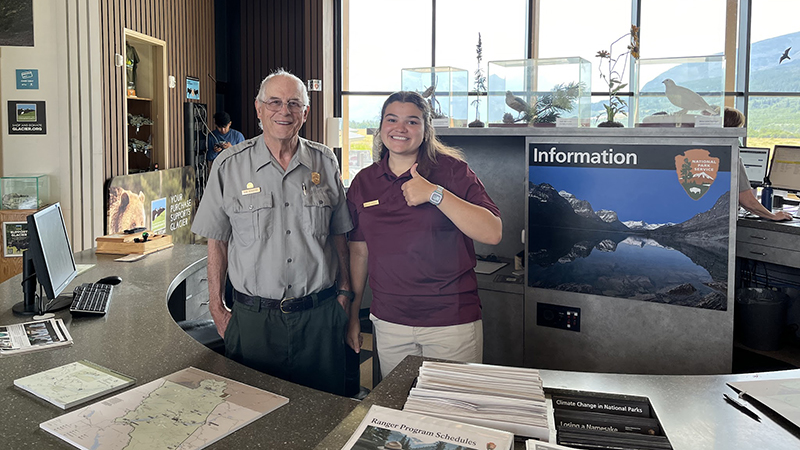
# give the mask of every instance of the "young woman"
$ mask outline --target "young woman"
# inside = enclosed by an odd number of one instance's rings
[[[483,334],[476,276],[473,269],[476,263],[473,240],[492,245],[499,243],[503,234],[500,212],[458,150],[446,146],[437,139],[431,123],[431,110],[427,102],[417,92],[396,92],[387,99],[381,111],[381,123],[374,147],[381,159],[360,172],[352,182],[347,196],[354,227],[350,235],[351,269],[355,299],[352,307],[359,309],[368,273],[373,295],[370,318],[373,323],[382,375],[386,375],[408,354],[470,362],[482,362]],[[347,337],[350,347],[360,349],[360,330],[358,324],[352,324]]]

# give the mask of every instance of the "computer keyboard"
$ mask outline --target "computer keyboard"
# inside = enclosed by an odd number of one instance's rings
[[[89,283],[85,283],[74,289],[73,296],[73,301],[70,307],[70,312],[76,314],[90,314],[103,315],[107,313],[109,306],[113,289],[111,285],[105,284]]]

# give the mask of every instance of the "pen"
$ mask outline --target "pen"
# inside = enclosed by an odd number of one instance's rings
[[[302,187],[302,191],[304,196],[307,195],[307,191],[305,183],[303,182],[301,186]]]
[[[755,413],[741,403],[731,398],[727,394],[723,394],[725,401],[738,410],[757,421],[760,422],[760,417]]]

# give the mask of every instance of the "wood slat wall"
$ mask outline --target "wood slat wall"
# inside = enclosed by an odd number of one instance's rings
[[[168,89],[167,110],[168,144],[170,167],[184,166],[183,104],[185,100],[185,76],[193,76],[200,79],[201,96],[200,103],[205,103],[213,112],[216,93],[215,71],[214,20],[214,0],[105,0],[100,2],[100,8],[103,93],[103,124],[104,176],[106,180],[118,175],[126,174],[125,157],[127,146],[125,139],[125,104],[124,67],[114,67],[114,56],[117,52],[125,56],[124,33],[125,28],[162,40],[166,42],[167,74],[176,77],[176,89]]]
[[[323,79],[323,39],[333,39],[332,33],[327,33],[328,27],[323,27],[323,10],[326,4],[333,4],[332,0],[274,0],[270,1],[252,0],[240,0],[240,35],[241,69],[238,75],[241,80],[241,118],[240,129],[246,137],[254,136],[260,133],[253,103],[261,80],[273,70],[282,67],[305,81],[309,79]],[[324,138],[324,112],[322,92],[313,92],[310,96],[312,106],[307,123],[301,131],[301,135],[309,139],[322,142]],[[323,81],[323,89],[332,89],[332,79]],[[231,77],[238,76],[231,72]]]

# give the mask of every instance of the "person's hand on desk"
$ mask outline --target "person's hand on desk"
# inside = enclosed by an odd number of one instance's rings
[[[779,221],[788,221],[793,220],[793,216],[789,213],[784,211],[777,211],[773,213],[773,217],[769,218],[770,220]]]

